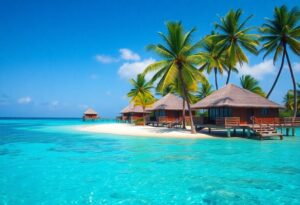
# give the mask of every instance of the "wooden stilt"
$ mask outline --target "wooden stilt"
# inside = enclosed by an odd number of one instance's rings
[[[292,130],[292,136],[295,136],[295,127],[293,127]]]
[[[211,128],[208,128],[209,133],[211,133]]]
[[[234,136],[236,136],[236,128],[234,128],[233,131]]]
[[[244,138],[245,134],[245,128],[243,128],[242,135]]]
[[[247,137],[250,137],[250,129],[248,127],[246,130]]]
[[[228,129],[227,130],[227,137],[231,137],[231,132],[230,128]]]
[[[289,136],[289,128],[286,128],[286,136]]]

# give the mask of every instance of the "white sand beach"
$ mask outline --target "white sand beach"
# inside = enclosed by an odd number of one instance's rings
[[[189,130],[184,130],[177,128],[156,127],[146,126],[137,126],[129,124],[125,124],[121,123],[120,124],[112,123],[110,124],[86,125],[76,126],[75,130],[87,132],[101,133],[105,133],[121,135],[136,136],[157,137],[178,138],[213,138],[213,137],[206,134],[199,133],[195,134],[191,134]]]

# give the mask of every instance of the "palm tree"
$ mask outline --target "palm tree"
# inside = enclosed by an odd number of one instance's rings
[[[261,50],[265,51],[264,58],[270,54],[270,53],[274,52],[273,63],[275,63],[278,57],[278,56],[282,55],[281,64],[280,68],[273,84],[268,94],[267,93],[267,98],[270,96],[277,82],[283,68],[285,59],[287,60],[290,73],[293,85],[293,91],[295,96],[293,106],[294,104],[294,118],[297,113],[297,92],[296,83],[287,48],[289,47],[292,52],[299,56],[300,54],[300,28],[299,24],[300,18],[300,12],[297,7],[295,7],[289,11],[285,5],[284,5],[279,8],[275,7],[274,11],[274,15],[273,19],[266,19],[267,23],[263,24],[263,25],[260,29],[261,33],[265,35],[259,39],[264,42],[263,46]]]
[[[151,82],[146,82],[145,77],[143,74],[138,74],[136,80],[132,79],[131,78],[130,82],[133,86],[133,87],[127,95],[127,96],[131,98],[131,102],[134,103],[134,106],[141,106],[143,110],[143,114],[144,126],[146,122],[145,116],[145,112],[146,108],[153,104],[155,102],[155,98],[152,93],[151,90],[153,88]]]
[[[229,67],[228,72],[226,83],[227,84],[229,83],[231,72],[233,68],[238,62],[242,67],[243,63],[248,63],[248,59],[246,55],[243,50],[243,49],[255,55],[259,54],[256,47],[260,44],[257,39],[259,35],[247,33],[253,28],[245,28],[245,26],[248,21],[252,16],[247,17],[244,21],[240,22],[241,20],[242,10],[239,9],[235,11],[231,10],[227,13],[225,17],[220,18],[221,23],[216,23],[216,28],[221,34],[216,34],[211,36],[217,44],[216,45],[219,49],[219,55],[224,54]]]
[[[190,103],[188,96],[188,88],[193,85],[197,86],[197,83],[205,79],[204,75],[194,66],[199,63],[199,57],[194,54],[200,46],[200,42],[193,44],[191,42],[191,35],[195,30],[195,28],[185,34],[182,24],[177,22],[169,22],[167,24],[168,34],[159,33],[163,40],[165,44],[149,45],[148,49],[153,51],[157,53],[157,54],[164,59],[150,65],[145,69],[144,73],[156,71],[155,75],[154,75],[152,80],[153,82],[159,79],[157,86],[157,90],[161,91],[171,84],[178,80],[182,89],[183,98],[187,103],[188,108],[191,122],[191,132],[196,133],[195,127],[193,121],[192,113]]]
[[[286,110],[290,111],[294,111],[294,95],[293,90],[289,90],[286,94],[284,98],[284,102],[286,109]],[[297,86],[298,86],[297,95],[297,106],[299,112],[300,106],[300,83],[298,83]]]
[[[204,52],[200,52],[199,55],[201,55],[203,59],[202,66],[201,64],[200,71],[202,71],[206,70],[206,71],[209,75],[213,69],[214,72],[215,84],[216,90],[218,90],[218,82],[217,75],[218,73],[223,74],[223,73],[226,68],[225,60],[224,55],[220,55],[216,46],[216,41],[208,36],[204,39],[203,44]],[[211,35],[215,35],[215,34],[214,30],[211,34]]]
[[[197,95],[198,100],[200,100],[206,97],[212,93],[213,92],[212,85],[208,82],[210,81],[205,81],[205,83],[204,81],[198,91],[196,97]]]
[[[183,96],[184,95],[183,92],[182,87],[178,78],[176,81],[165,88],[161,93],[164,96],[169,93],[171,93],[177,95],[181,97],[183,102],[182,105],[183,105],[182,110],[182,117],[183,129],[186,129],[186,102]],[[189,102],[194,103],[196,103],[198,99],[197,98],[196,96],[191,93],[198,91],[197,90],[197,85],[191,85],[187,88],[188,92],[188,96]],[[158,92],[160,93],[159,90]]]
[[[261,87],[260,87],[258,82],[255,78],[250,75],[243,75],[240,79],[240,83],[242,87],[243,88],[259,95],[260,95],[264,97],[266,96],[264,92]]]

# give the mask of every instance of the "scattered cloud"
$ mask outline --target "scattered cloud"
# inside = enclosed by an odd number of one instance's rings
[[[31,101],[32,103],[32,101],[31,97],[27,96],[26,97],[22,97],[18,99],[18,103],[21,104],[29,104]]]
[[[106,91],[105,95],[106,94],[108,96],[112,95],[111,94],[111,91]]]
[[[272,60],[267,60],[260,63],[256,64],[252,66],[248,65],[250,64],[245,64],[241,67],[237,68],[239,69],[239,75],[250,75],[254,77],[254,78],[261,79],[266,75],[269,74],[273,74],[275,71],[275,67]]]
[[[120,50],[119,48],[120,55],[121,53],[121,58],[124,60],[126,60],[139,61],[141,58],[138,54],[133,52],[132,50],[125,48],[121,48]]]
[[[96,74],[92,74],[88,77],[92,80],[97,80],[98,79],[98,75]]]
[[[119,61],[117,60],[119,59],[106,55],[96,55],[95,57],[96,61],[101,62],[99,63],[107,64],[115,62]]]
[[[295,72],[300,72],[300,63],[296,62],[298,63],[294,63],[293,65],[293,69],[294,67]]]
[[[128,79],[135,78],[137,74],[139,74],[143,72],[146,67],[150,64],[154,63],[156,61],[152,58],[149,58],[144,60],[130,63],[128,62],[122,64],[118,71],[118,75],[119,74],[121,78]],[[146,76],[147,81],[148,80],[151,78],[151,74],[150,74]]]

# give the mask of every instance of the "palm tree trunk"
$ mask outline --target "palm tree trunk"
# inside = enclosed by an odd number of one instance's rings
[[[267,97],[268,99],[271,94],[276,85],[280,75],[281,75],[281,71],[282,71],[285,59],[285,52],[286,52],[284,48],[282,59],[281,64],[281,65],[275,80],[271,88],[266,97],[266,99]]]
[[[216,91],[217,89],[218,91],[218,86],[217,73],[217,68],[214,68],[215,80]]]
[[[285,53],[287,60],[291,76],[293,84],[294,101],[294,103],[293,108],[294,106],[293,113],[294,111],[293,117],[295,118],[297,115],[297,90],[296,83],[294,75],[291,64],[287,50]],[[286,45],[284,45],[284,49],[286,50]]]
[[[229,68],[228,74],[226,82],[226,86],[229,82],[229,81],[231,73],[231,68]]]
[[[143,106],[143,125],[145,126],[146,125],[146,121],[145,108]]]
[[[183,104],[182,115],[182,119],[183,127],[181,128],[186,129],[186,125],[185,114],[186,113],[185,106],[185,101],[183,97]]]
[[[188,108],[190,120],[191,126],[191,132],[192,134],[196,134],[196,130],[194,125],[192,113],[189,100],[188,99],[188,94],[185,84],[183,80],[182,71],[182,66],[180,65],[178,65],[179,74],[179,78],[181,82],[184,96],[184,100],[186,101]]]

